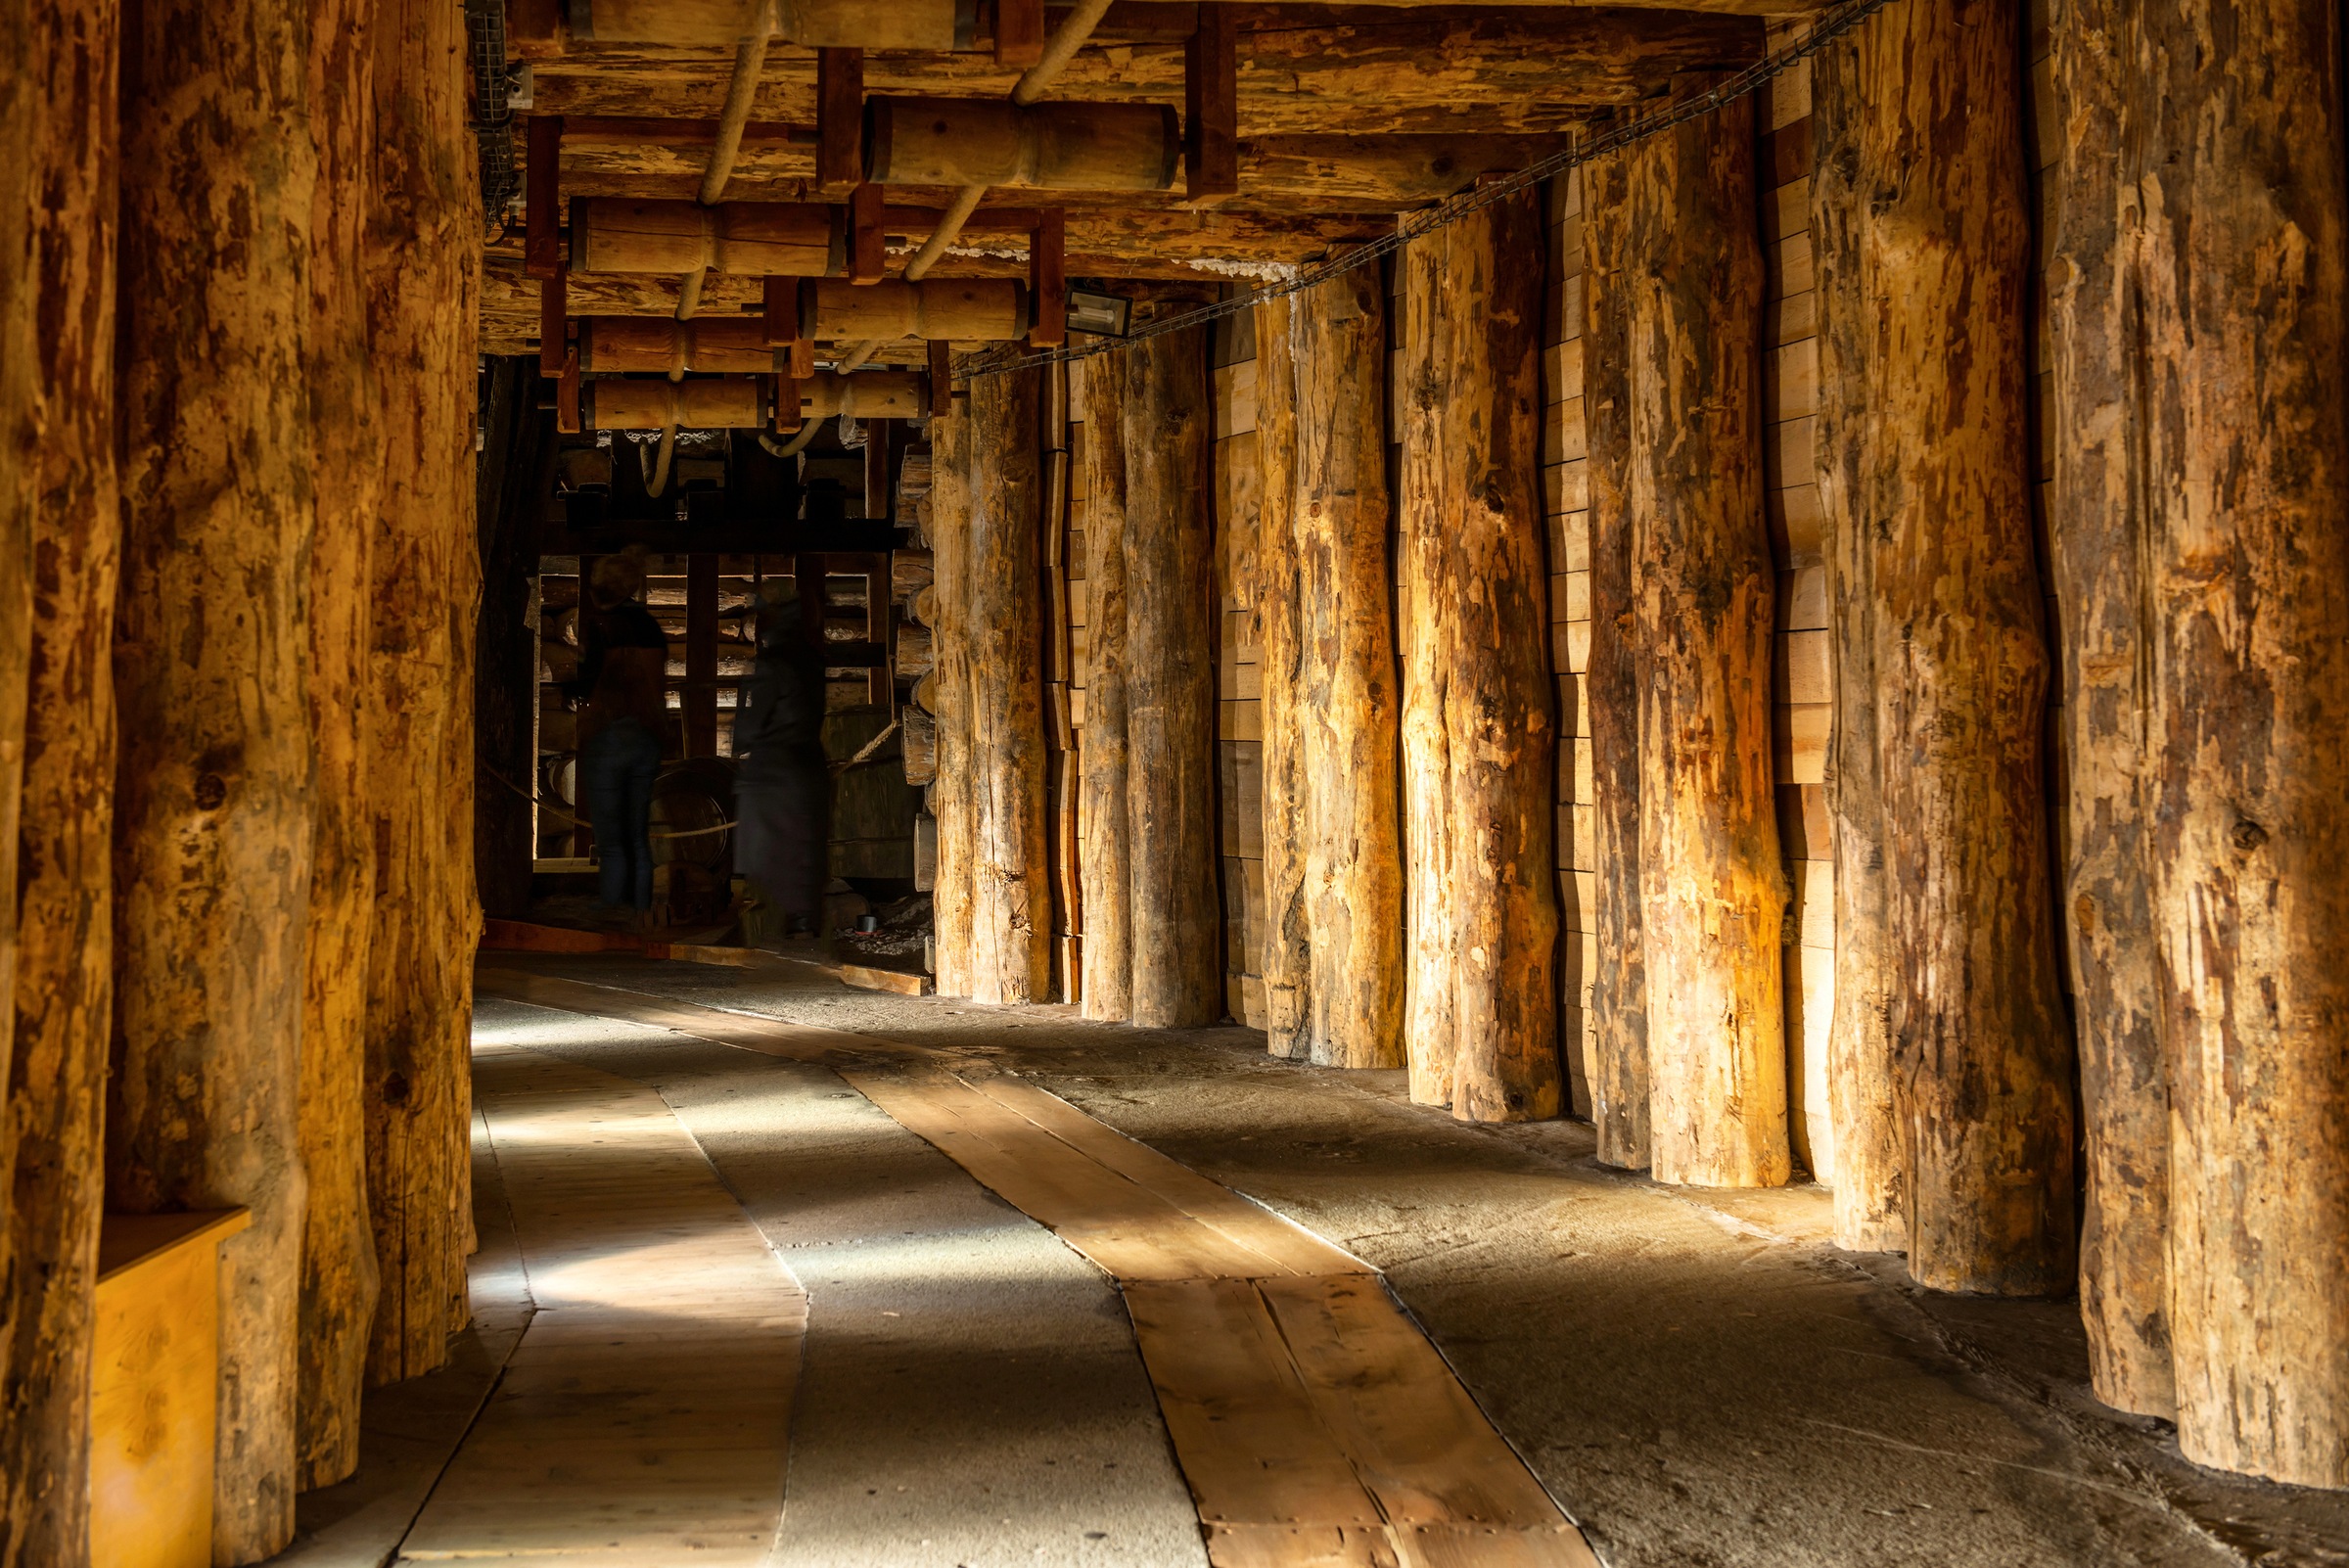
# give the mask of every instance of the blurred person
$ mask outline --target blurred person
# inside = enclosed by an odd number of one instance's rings
[[[760,585],[757,661],[733,732],[736,789],[737,867],[784,917],[788,936],[812,938],[819,934],[824,890],[829,880],[828,836],[832,782],[823,748],[824,669],[821,652],[806,632],[801,602],[791,579],[770,579]]]
[[[640,601],[646,580],[641,551],[634,548],[596,562],[581,615],[581,657],[576,688],[587,699],[578,720],[580,767],[600,867],[598,900],[608,913],[624,914],[638,930],[649,927],[653,898],[653,862],[649,834],[651,802],[663,756],[662,734],[668,722],[665,692],[668,652],[666,633]]]

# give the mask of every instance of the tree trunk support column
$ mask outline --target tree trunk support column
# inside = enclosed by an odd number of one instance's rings
[[[1326,1066],[1390,1067],[1403,1065],[1403,871],[1397,815],[1399,731],[1388,589],[1385,381],[1386,299],[1379,275],[1366,268],[1259,311],[1259,435],[1267,492],[1259,554],[1265,566],[1266,875],[1273,952],[1267,954],[1268,1003],[1276,960],[1293,969],[1289,1053]]]
[[[1772,642],[1774,578],[1763,518],[1759,389],[1762,261],[1756,219],[1752,99],[1742,99],[1625,153],[1623,199],[1608,224],[1625,246],[1609,296],[1624,324],[1628,463],[1611,485],[1629,521],[1633,625],[1638,653],[1638,851],[1653,1176],[1661,1181],[1726,1187],[1782,1184],[1789,1176],[1781,934],[1785,897],[1771,768]]]
[[[1085,588],[1089,599],[1084,721],[1079,736],[1082,907],[1083,911],[1082,1012],[1089,1020],[1123,1023],[1131,1015],[1131,964],[1128,715],[1128,604],[1125,545],[1127,497],[1123,397],[1115,355],[1097,355],[1067,367],[1083,380]]]
[[[1547,650],[1534,630],[1547,624],[1546,576],[1538,486],[1540,386],[1537,363],[1543,236],[1537,198],[1520,193],[1406,248],[1401,589],[1408,604],[1402,736],[1409,911],[1405,1038],[1412,1097],[1473,1122],[1541,1119],[1558,1114],[1562,1080],[1557,1048],[1554,740]]]
[[[969,515],[967,572],[968,712],[970,724],[970,997],[989,1004],[1048,1001],[1051,932],[1041,680],[1039,373],[1023,371],[974,379],[969,395]]]
[[[120,371],[124,544],[114,666],[120,719],[115,847],[116,940],[115,1043],[106,1127],[108,1204],[132,1213],[246,1206],[252,1226],[222,1245],[212,1560],[240,1564],[271,1555],[292,1540],[297,1484],[296,1393],[304,1188],[298,1121],[314,790],[306,689],[313,467],[305,356],[316,158],[309,138],[285,132],[308,120],[308,18],[295,7],[268,4],[234,14],[162,0],[142,7],[123,44],[119,342],[145,346]]]
[[[372,25],[379,179],[367,236],[370,334],[383,392],[384,486],[372,553],[374,706],[368,727],[369,814],[378,879],[369,949],[366,1063],[367,1178],[382,1278],[367,1367],[371,1383],[413,1377],[445,1363],[448,1337],[469,1318],[465,1260],[471,1242],[469,1038],[472,959],[480,921],[473,869],[473,629],[479,582],[472,457],[480,210],[463,75],[449,68],[466,50],[462,11],[423,0],[393,0],[375,11]]]
[[[2071,1038],[2056,981],[2041,752],[2048,672],[2025,472],[2024,292],[2029,262],[2016,14],[1985,0],[1906,0],[1819,57],[1814,91],[1826,181],[1814,189],[1820,321],[1820,479],[1835,567],[1833,615],[1866,626],[1868,670],[1837,665],[1837,724],[1858,738],[1874,726],[1875,810],[1837,838],[1839,851],[1872,845],[1887,872],[1880,892],[1889,1060],[1838,1059],[1837,1068],[1890,1078],[1898,1150],[1905,1163],[1910,1273],[1930,1288],[2023,1296],[2068,1290],[2073,1274]],[[1865,801],[1867,759],[1844,745],[1838,756],[1842,812]],[[1848,1128],[1837,1119],[1841,1177],[1856,1178],[1847,1155],[1881,1138],[1873,1123]]]
[[[1214,617],[1206,491],[1209,474],[1210,407],[1207,330],[1199,328],[1150,339],[1115,353],[1125,393],[1128,754],[1132,1022],[1144,1027],[1195,1027],[1214,1023],[1225,1012],[1220,971],[1220,911],[1216,877]]]

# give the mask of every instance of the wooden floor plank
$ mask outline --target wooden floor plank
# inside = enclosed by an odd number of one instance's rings
[[[791,1399],[806,1326],[806,1298],[659,1095],[637,1084],[534,1052],[507,1049],[477,1054],[476,1095],[492,1132],[536,1312],[494,1392],[400,1550],[403,1561],[527,1558],[608,1568],[683,1561],[749,1568],[762,1560],[778,1520]]]
[[[1251,1280],[1210,1279],[1128,1283],[1125,1295],[1143,1358],[1203,1522],[1213,1526],[1311,1527],[1301,1538],[1334,1550],[1344,1528],[1378,1530],[1384,1519],[1343,1451],[1320,1421],[1262,1295]],[[1293,1537],[1276,1533],[1266,1545]]]
[[[1565,1523],[1556,1505],[1490,1423],[1438,1353],[1377,1278],[1324,1276],[1267,1279],[1260,1285],[1320,1416],[1352,1457],[1359,1474],[1391,1524],[1549,1529]]]

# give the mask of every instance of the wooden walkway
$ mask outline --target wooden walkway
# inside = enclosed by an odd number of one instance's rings
[[[536,1311],[486,1405],[399,1551],[402,1561],[516,1558],[612,1568],[665,1568],[682,1562],[749,1568],[764,1560],[782,1501],[790,1412],[806,1320],[806,1297],[658,1093],[631,1081],[524,1049],[486,1049],[475,1054],[476,1099],[491,1130]]]
[[[671,1030],[696,1038],[833,1068],[863,1095],[1119,1280],[1216,1568],[1596,1568],[1596,1558],[1372,1269],[1306,1230],[1120,1133],[1031,1084],[955,1053],[485,965],[477,982],[484,992],[561,1010]],[[581,1249],[612,1248],[611,1231],[592,1215],[574,1214]],[[698,1299],[699,1266],[677,1259],[676,1287]],[[624,1475],[626,1432],[613,1429],[615,1479]],[[518,1182],[517,1222],[530,1245]]]

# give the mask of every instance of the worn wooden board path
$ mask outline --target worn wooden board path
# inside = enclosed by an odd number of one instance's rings
[[[487,1049],[475,1054],[477,1097],[494,1139],[535,1313],[486,1404],[399,1550],[401,1561],[516,1558],[612,1568],[760,1564],[768,1552],[781,1507],[791,1404],[806,1327],[806,1296],[657,1092],[631,1081],[525,1049]]]
[[[958,1053],[488,965],[478,980],[482,992],[546,1007],[670,1030],[696,1038],[826,1066],[883,1110],[1118,1280],[1217,1568],[1596,1568],[1597,1558],[1371,1268],[1309,1231],[1119,1132],[1032,1084]]]

